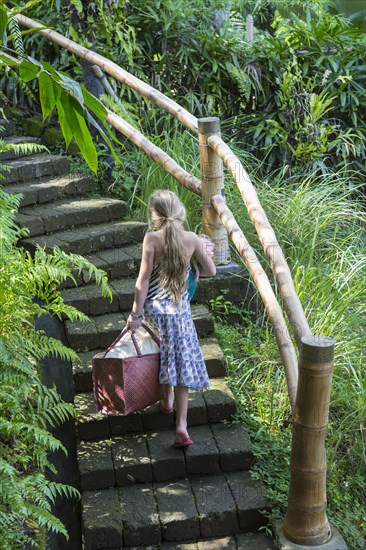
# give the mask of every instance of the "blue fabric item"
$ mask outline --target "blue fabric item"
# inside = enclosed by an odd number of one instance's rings
[[[190,270],[188,278],[188,295],[190,300],[192,299],[195,293],[197,286],[196,278],[196,274],[194,270],[191,267]]]

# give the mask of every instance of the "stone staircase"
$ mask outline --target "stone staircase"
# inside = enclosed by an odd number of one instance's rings
[[[224,356],[214,336],[214,322],[205,302],[226,289],[228,300],[239,301],[241,280],[235,273],[219,272],[215,280],[202,280],[192,308],[193,316],[212,383],[210,390],[190,392],[188,422],[194,445],[184,450],[173,448],[174,414],[166,415],[160,413],[157,405],[127,417],[102,415],[95,412],[92,393],[91,358],[98,351],[107,347],[122,329],[133,302],[135,276],[138,272],[142,242],[146,224],[127,219],[128,214],[126,204],[119,200],[97,197],[95,183],[83,175],[70,175],[67,157],[45,154],[39,154],[20,158],[8,154],[4,162],[10,169],[2,183],[7,192],[24,194],[17,223],[28,228],[31,234],[20,243],[32,253],[37,244],[51,249],[56,245],[66,251],[84,255],[98,267],[104,269],[110,278],[112,300],[104,298],[85,272],[76,277],[79,285],[76,289],[70,281],[62,291],[65,300],[91,317],[88,323],[64,321],[69,345],[78,352],[80,359],[73,367],[76,406],[78,413],[76,424],[82,512],[83,549],[100,550],[142,547],[169,549],[226,549],[269,550],[274,548],[273,542],[257,530],[267,522],[261,511],[269,510],[262,483],[251,478],[249,470],[253,462],[250,439],[241,424],[232,421],[236,411],[235,401],[223,378],[226,372]]]

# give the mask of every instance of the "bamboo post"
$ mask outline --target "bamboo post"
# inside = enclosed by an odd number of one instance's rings
[[[251,44],[253,43],[254,35],[254,22],[253,17],[251,14],[247,16],[246,23],[246,35],[248,43]]]
[[[299,361],[299,378],[293,425],[291,459],[290,464],[291,476],[288,499],[288,506],[283,526],[283,533],[292,542],[298,545],[317,546],[325,544],[331,537],[331,528],[326,515],[326,457],[324,445],[327,428],[332,375],[333,371],[334,342],[332,338],[312,335],[303,337]]]
[[[202,196],[202,231],[211,238],[215,245],[214,254],[214,261],[216,265],[223,265],[230,262],[230,254],[227,234],[224,226],[222,223],[211,202],[213,196],[219,194],[224,196],[224,182],[223,163],[221,159],[214,150],[210,148],[207,142],[208,137],[212,135],[221,136],[220,121],[218,117],[198,118],[198,128],[200,151],[200,164]]]

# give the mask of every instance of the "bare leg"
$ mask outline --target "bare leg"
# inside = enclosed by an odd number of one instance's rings
[[[174,391],[176,403],[176,434],[183,436],[188,436],[187,429],[187,422],[188,400],[188,388],[178,386],[174,387]]]
[[[172,386],[165,384],[165,399],[161,400],[161,403],[165,409],[171,409],[173,406],[174,397],[173,390]]]

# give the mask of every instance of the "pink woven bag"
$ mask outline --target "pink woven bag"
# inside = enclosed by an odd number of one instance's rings
[[[164,386],[159,384],[160,353],[142,355],[140,348],[133,333],[131,333],[131,338],[135,348],[137,355],[123,358],[110,358],[105,355],[113,349],[123,336],[130,330],[126,327],[106,351],[95,355],[92,360],[92,372],[94,397],[97,411],[108,414],[117,415],[127,415],[151,405],[164,398]],[[144,322],[142,326],[160,347],[160,340]]]

